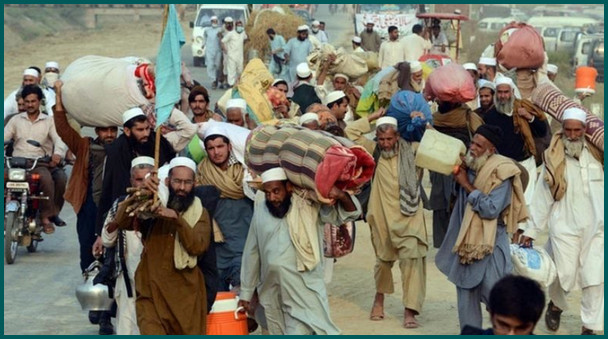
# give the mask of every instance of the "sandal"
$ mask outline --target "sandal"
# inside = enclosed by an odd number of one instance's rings
[[[551,300],[548,305],[547,310],[545,316],[545,320],[546,326],[549,330],[553,331],[557,331],[559,329],[561,316],[563,310],[559,309],[560,310],[554,310],[554,308],[557,308],[553,303]]]
[[[53,234],[55,231],[55,226],[53,224],[49,223],[50,224],[44,224],[43,227],[43,232],[46,234]]]
[[[384,319],[384,316],[383,307],[382,307],[375,305],[374,305],[370,314],[370,320],[375,321],[379,321]],[[379,309],[382,309],[380,312]]]
[[[414,319],[415,320],[410,320],[404,321],[404,328],[408,329],[412,329],[417,328],[419,327],[419,323]]]
[[[583,327],[582,330],[581,335],[596,335],[596,334],[593,330]]]

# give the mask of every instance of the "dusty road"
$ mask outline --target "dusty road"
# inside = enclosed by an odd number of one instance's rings
[[[73,291],[81,279],[78,261],[78,245],[75,227],[76,219],[71,206],[66,204],[60,216],[68,223],[68,227],[58,228],[55,234],[45,237],[37,253],[30,254],[23,248],[19,248],[19,254],[14,265],[4,265],[4,334],[36,335],[49,334],[96,334],[98,326],[88,324],[86,312],[81,311]],[[385,307],[385,320],[377,322],[368,320],[374,294],[373,269],[375,260],[370,240],[369,226],[359,222],[355,249],[353,253],[337,261],[329,291],[332,317],[344,334],[455,334],[459,333],[456,305],[456,290],[434,266],[435,249],[431,249],[427,261],[427,294],[423,311],[419,318],[420,328],[407,330],[402,327],[403,315],[399,277],[395,277],[396,293],[386,298]],[[4,54],[4,92],[7,96],[20,82],[23,69],[30,65],[42,65],[49,60],[56,60],[64,67],[78,57],[90,54],[118,57],[134,55],[139,56],[154,56],[159,42],[160,22],[143,21],[138,24],[124,23],[101,30],[70,32],[54,37],[46,37]],[[325,5],[321,5],[317,18],[326,21],[331,42],[349,41],[352,32],[352,20],[342,12],[331,18]],[[580,334],[580,293],[573,293],[570,297],[571,310],[564,312],[559,334]],[[194,78],[211,88],[203,68],[191,68]],[[433,239],[431,213],[426,212],[425,216],[429,239]],[[192,63],[189,45],[183,47],[183,58],[190,67]],[[548,334],[542,319],[536,330],[536,334]],[[211,91],[212,103],[219,98],[220,91]],[[186,39],[190,40],[190,30],[184,22]],[[42,54],[38,48],[42,43],[45,47]],[[491,326],[485,318],[484,327]]]

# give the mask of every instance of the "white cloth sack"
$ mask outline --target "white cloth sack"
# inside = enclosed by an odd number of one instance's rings
[[[138,64],[144,60],[131,57],[121,59],[90,55],[78,59],[71,63],[65,70],[62,75],[63,86],[62,91],[62,99],[68,113],[83,126],[99,127],[114,126],[122,126],[122,114],[128,109],[150,103],[140,91],[134,72]]]
[[[511,259],[513,264],[513,273],[519,275],[527,277],[536,281],[543,286],[547,287],[554,281],[557,276],[557,271],[554,263],[549,255],[544,249],[539,247],[527,248],[521,247],[517,244],[510,244]]]

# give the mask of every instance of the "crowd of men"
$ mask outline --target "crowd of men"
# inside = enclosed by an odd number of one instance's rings
[[[557,268],[557,278],[549,287],[545,321],[549,330],[558,330],[562,312],[568,308],[567,293],[582,287],[581,315],[582,335],[603,330],[603,153],[585,139],[586,112],[576,107],[565,110],[560,128],[552,131],[545,113],[521,95],[512,79],[497,72],[496,59],[485,57],[464,65],[477,89],[477,97],[469,102],[435,101],[432,124],[426,126],[464,141],[468,150],[459,169],[452,176],[430,172],[431,191],[428,200],[421,186],[423,171],[414,164],[418,143],[403,139],[397,119],[387,116],[385,107],[376,107],[361,115],[359,101],[364,90],[345,74],[328,74],[331,57],[315,71],[308,66],[306,56],[329,39],[318,21],[298,27],[297,36],[287,41],[270,26],[267,31],[271,53],[269,69],[275,79],[271,86],[286,95],[289,103],[275,107],[275,118],[313,130],[322,130],[347,138],[364,147],[376,160],[374,178],[358,195],[334,187],[329,195],[335,205],[308,203],[280,167],[260,174],[259,186],[250,188],[245,177],[250,175],[228,129],[211,127],[197,136],[198,125],[219,120],[251,130],[257,127],[245,99],[229,99],[223,111],[211,102],[207,89],[186,79],[184,97],[161,132],[159,171],[154,171],[155,123],[145,106],[124,111],[122,126],[96,126],[95,137],[82,137],[63,104],[59,64],[47,62],[44,72],[32,66],[24,70],[22,85],[5,99],[5,142],[12,140],[12,156],[34,157],[52,153],[52,161],[35,169],[41,178],[41,189],[52,198],[40,205],[44,234],[52,234],[57,226],[66,226],[59,216],[65,198],[75,210],[82,272],[103,253],[114,264],[117,334],[205,334],[207,317],[218,291],[233,291],[252,320],[268,334],[340,334],[331,318],[327,294],[328,274],[334,260],[313,260],[302,253],[305,245],[322,247],[321,239],[308,239],[303,233],[306,225],[339,225],[362,218],[369,224],[376,260],[373,275],[376,291],[370,314],[372,322],[385,319],[384,295],[394,293],[392,266],[398,261],[401,280],[404,328],[416,328],[425,302],[429,245],[423,210],[433,210],[432,240],[437,252],[434,265],[456,286],[459,323],[463,333],[531,334],[545,307],[545,295],[536,281],[510,275],[513,269],[509,247],[511,242],[528,246],[548,228],[547,248]],[[378,52],[380,67],[398,70],[397,91],[420,93],[424,86],[419,58],[426,53],[446,53],[447,39],[438,26],[427,28],[415,24],[410,35],[400,39],[397,27],[388,27],[388,40],[382,42],[371,21],[362,33],[352,38],[353,51]],[[215,16],[205,33],[207,73],[212,89],[235,87],[243,70],[245,33],[242,22],[226,17],[221,28]],[[157,193],[161,202],[145,213],[133,213],[127,208],[138,198],[128,188]],[[91,312],[88,319],[100,325],[100,334],[114,334],[110,311]],[[492,330],[482,331],[482,302],[490,311]],[[74,167],[68,181],[61,164],[65,158]],[[28,138],[41,142],[40,149],[27,144]],[[550,139],[544,148],[536,141]],[[425,118],[419,111],[411,116]]]

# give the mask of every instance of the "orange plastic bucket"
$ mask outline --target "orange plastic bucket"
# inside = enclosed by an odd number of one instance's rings
[[[582,92],[595,93],[596,83],[596,78],[598,74],[597,70],[595,68],[586,66],[580,66],[576,70],[575,92],[579,93]]]
[[[243,312],[239,312],[243,309],[237,307],[236,296],[233,292],[218,292],[215,302],[211,311],[207,317],[206,334],[209,335],[248,335],[247,315]]]

